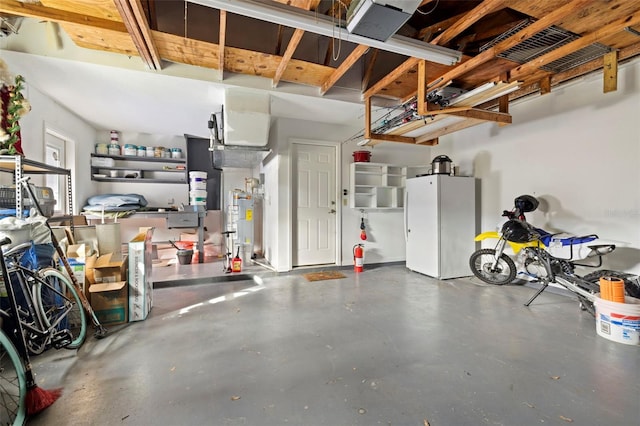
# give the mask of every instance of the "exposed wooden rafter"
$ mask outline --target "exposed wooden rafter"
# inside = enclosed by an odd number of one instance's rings
[[[105,30],[126,32],[126,28],[122,22],[91,16],[76,13],[43,6],[33,3],[25,3],[13,0],[2,0],[0,3],[0,13],[39,19],[62,24],[69,23],[92,27]]]
[[[304,34],[304,30],[296,29],[293,34],[285,52],[282,58],[274,76],[272,80],[272,87],[276,88],[285,71],[290,61]]]
[[[530,38],[542,30],[558,22],[569,15],[575,12],[577,8],[583,7],[596,0],[575,0],[562,6],[520,31],[474,57],[462,63],[443,75],[437,80],[430,82],[429,87],[433,89],[444,86],[444,82],[453,80],[494,59],[496,55]]]
[[[564,57],[572,52],[601,41],[607,37],[623,30],[627,25],[640,23],[640,10],[633,15],[619,19],[607,25],[589,33],[583,35],[579,38],[565,45],[516,68],[511,71],[512,78],[521,78],[531,73],[537,69],[556,60]]]
[[[320,92],[323,96],[350,68],[368,51],[369,47],[364,45],[358,45],[352,52],[341,64],[324,83],[323,81]]]
[[[445,45],[449,43],[450,41],[472,25],[488,14],[504,6],[504,0],[485,0],[453,24],[437,37],[431,41],[432,44]]]
[[[398,106],[417,98],[419,121],[413,117],[380,135],[370,131],[370,144],[376,144],[383,140],[424,145],[438,143],[439,137],[452,131],[488,121],[503,125],[510,123],[509,102],[528,93],[548,93],[561,82],[595,71],[603,73],[604,91],[615,90],[618,62],[640,55],[637,33],[640,29],[640,3],[626,0],[537,0],[487,0],[472,2],[449,2],[422,0],[411,24],[414,39],[442,46],[454,46],[463,52],[463,60],[452,67],[410,57],[401,58],[389,53],[351,44],[347,38],[342,39],[351,52],[346,58],[332,59],[331,38],[303,39],[303,30],[263,22],[258,33],[263,39],[257,42],[243,29],[242,38],[238,38],[236,19],[252,19],[231,17],[230,12],[202,9],[203,19],[191,20],[189,25],[200,25],[188,37],[180,31],[183,17],[175,13],[177,6],[151,0],[40,0],[40,3],[4,0],[0,2],[0,13],[58,23],[77,46],[132,56],[138,55],[149,69],[159,69],[164,61],[219,70],[221,80],[225,73],[239,73],[271,79],[274,87],[285,81],[318,88],[320,94],[331,96],[330,90],[344,82],[351,89],[361,89],[363,99],[371,105],[381,98]],[[497,55],[555,24],[579,36],[576,40],[554,49],[528,63],[520,65]],[[612,53],[562,72],[552,72],[540,68],[595,42],[612,48]],[[351,0],[340,0],[331,8],[320,0],[272,0],[285,4],[281,9],[297,8],[342,18]],[[483,86],[496,81],[496,86],[456,101],[452,107],[426,103],[429,94],[448,85],[469,91]],[[360,62],[368,50],[359,86],[346,78],[347,72]],[[507,85],[516,83],[522,89],[502,96]],[[499,36],[503,37],[490,48],[481,47]],[[404,26],[400,34],[407,35],[410,26]],[[233,19],[234,28],[227,26],[227,19]],[[220,16],[218,22],[203,18]],[[418,16],[432,9],[434,13],[427,16]],[[399,64],[389,71],[388,63]]]
[[[144,11],[139,0],[113,0],[132,39],[141,58],[148,69],[157,70],[161,70],[161,61],[158,53],[147,21],[144,15]]]
[[[226,35],[227,13],[225,10],[220,10],[219,40],[218,51],[218,64],[219,76],[220,80],[224,80],[224,71],[225,51]]]

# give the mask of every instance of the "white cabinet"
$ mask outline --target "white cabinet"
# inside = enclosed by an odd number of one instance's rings
[[[408,179],[406,187],[407,193],[405,211],[406,267],[411,270],[440,279],[456,278],[471,275],[468,263],[469,256],[475,251],[476,219],[476,182],[474,178],[443,175],[432,175]]]
[[[397,209],[403,207],[407,168],[403,166],[399,166],[379,163],[361,162],[350,163],[350,207],[354,208],[369,209]]]

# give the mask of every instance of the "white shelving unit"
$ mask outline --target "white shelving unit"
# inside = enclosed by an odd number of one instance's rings
[[[183,184],[187,183],[186,159],[161,158],[149,157],[92,154],[91,154],[92,163],[91,168],[92,180],[102,182],[154,183]],[[104,159],[111,160],[112,164],[106,165],[97,164],[93,159]],[[111,176],[111,171],[115,171],[116,176]]]
[[[350,207],[364,209],[394,209],[403,208],[404,198],[404,189],[406,184],[407,170],[405,166],[390,165],[381,163],[359,162],[355,162],[350,164]]]

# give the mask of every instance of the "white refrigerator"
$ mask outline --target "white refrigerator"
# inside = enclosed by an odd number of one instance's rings
[[[472,275],[469,265],[469,257],[475,251],[476,219],[476,178],[444,175],[440,174],[407,179],[404,208],[404,228],[406,243],[406,265],[408,269],[439,279],[445,279]]]

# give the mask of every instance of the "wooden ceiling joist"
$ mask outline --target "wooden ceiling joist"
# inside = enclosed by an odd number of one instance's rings
[[[277,69],[275,74],[272,80],[272,87],[276,88],[285,71],[290,61],[304,34],[304,30],[296,29],[293,34],[290,41]]]
[[[139,55],[148,69],[157,70],[161,70],[161,61],[158,53],[148,24],[145,18],[142,6],[139,0],[113,0],[133,41],[138,51]]]
[[[464,15],[464,17],[456,22],[430,42],[433,44],[444,46],[461,33],[475,23],[487,15],[504,6],[505,0],[484,0],[483,2]]]
[[[33,3],[25,3],[13,0],[2,0],[0,3],[0,13],[4,13],[12,15],[20,16],[53,22],[62,24],[67,23],[77,24],[107,30],[126,32],[126,28],[122,22],[84,15],[43,6]]]
[[[351,68],[367,51],[369,47],[365,45],[358,45],[352,52],[340,65],[335,71],[322,85],[320,91],[321,95],[323,95]]]
[[[220,80],[224,80],[224,71],[225,51],[226,35],[227,13],[225,10],[220,10],[219,40],[218,51],[218,67]]]
[[[574,0],[561,7],[556,9],[542,18],[492,47],[472,58],[455,67],[451,70],[429,84],[430,89],[434,89],[443,86],[445,82],[455,79],[488,62],[496,57],[500,53],[530,38],[539,32],[555,24],[595,0]]]
[[[540,67],[562,58],[578,50],[588,46],[623,30],[626,26],[640,23],[640,10],[633,14],[633,15],[621,18],[607,25],[585,35],[550,52],[520,66],[511,71],[511,77],[517,79],[532,73]]]

